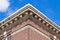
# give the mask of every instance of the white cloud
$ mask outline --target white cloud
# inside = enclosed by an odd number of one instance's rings
[[[5,12],[8,8],[10,4],[9,1],[10,0],[0,0],[0,10],[1,12]]]

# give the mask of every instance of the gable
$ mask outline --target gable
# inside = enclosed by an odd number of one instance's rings
[[[1,33],[5,32],[3,31],[12,30],[10,29],[17,25],[23,23],[23,22],[28,20],[28,19],[32,21],[46,30],[52,34],[58,37],[59,37],[60,33],[60,28],[58,28],[58,26],[52,22],[45,16],[42,14],[40,13],[42,12],[40,12],[35,8],[29,4],[27,5],[21,9],[14,13],[14,15],[13,15],[2,22],[1,21],[0,30],[1,28],[0,33]]]
[[[19,29],[10,35],[12,36],[12,40],[17,40],[18,39],[18,40],[24,39],[24,40],[26,39],[26,40],[32,40],[33,39],[33,40],[51,40],[50,37],[45,34],[42,32],[36,29],[30,25],[26,25],[26,26],[24,26],[23,28]],[[22,38],[20,38],[18,36],[22,37]],[[25,38],[26,36],[27,38]],[[25,35],[25,37],[24,36]],[[38,36],[36,37],[36,36]],[[28,35],[27,34],[28,34]],[[22,36],[23,36],[23,37]],[[18,38],[17,38],[18,37]],[[29,38],[28,37],[29,37]],[[17,38],[17,39],[16,38]],[[25,38],[25,39],[24,38]]]

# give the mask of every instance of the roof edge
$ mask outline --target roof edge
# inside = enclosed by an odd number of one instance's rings
[[[27,6],[32,6],[32,5],[28,3],[28,4],[25,5],[19,9],[9,16],[1,21],[0,22],[1,23],[7,19],[12,16],[16,13],[18,12]]]
[[[15,12],[3,20],[1,22],[0,20],[0,24],[7,19],[15,14],[24,8],[28,6],[30,6],[36,10],[40,13],[45,17],[47,18],[45,19],[47,19],[51,22],[52,22],[53,25],[55,25],[60,28],[56,23],[51,20],[40,11],[30,4],[29,3],[19,9]]]

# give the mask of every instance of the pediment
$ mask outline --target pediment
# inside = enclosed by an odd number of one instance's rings
[[[9,30],[15,26],[24,22],[25,21],[29,20],[28,19],[32,21],[38,25],[43,27],[45,29],[50,32],[54,35],[59,36],[60,34],[60,28],[49,19],[39,11],[34,7],[32,5],[28,4],[27,5],[17,11],[12,15],[5,20],[1,22],[0,27],[0,33],[4,33],[2,32]]]
[[[51,40],[51,38],[49,36],[38,30],[32,26],[30,25],[27,25],[21,28],[17,29],[17,31],[14,32],[11,34],[11,37],[14,37],[11,40],[17,40],[18,39],[18,40],[21,40],[22,39],[22,40],[32,40],[33,39],[33,40]],[[21,37],[21,36],[23,36]],[[16,38],[18,38],[16,39]],[[36,36],[37,36],[37,37]],[[15,37],[15,38],[14,38]],[[20,37],[20,38],[19,38]]]

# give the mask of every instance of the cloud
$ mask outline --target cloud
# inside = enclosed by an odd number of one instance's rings
[[[10,5],[9,0],[0,0],[0,12],[4,12],[8,9],[9,5]]]

